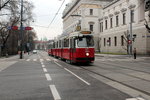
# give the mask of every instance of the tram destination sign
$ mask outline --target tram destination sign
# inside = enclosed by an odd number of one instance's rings
[[[82,34],[91,34],[91,31],[81,31]]]

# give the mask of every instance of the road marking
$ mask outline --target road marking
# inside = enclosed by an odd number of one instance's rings
[[[50,59],[46,59],[48,61],[52,61]]]
[[[30,61],[30,59],[25,60],[28,61]]]
[[[33,59],[33,61],[37,61],[37,59]]]
[[[64,69],[79,79],[88,85],[92,85],[91,84],[80,77],[71,71],[66,68],[64,68]]]
[[[52,60],[58,62],[58,59],[54,59]]]
[[[42,65],[43,69],[45,66],[46,65]]]
[[[144,100],[146,99],[139,97],[135,97],[137,98],[128,98],[125,100]]]
[[[42,65],[44,65],[42,61],[41,64]]]
[[[53,95],[54,100],[61,100],[61,98],[55,86],[56,85],[49,85],[51,91]]]
[[[55,61],[54,62],[54,63],[63,68],[64,67]]]
[[[44,70],[42,71],[47,72],[47,69],[45,68],[42,69]]]
[[[47,81],[51,81],[52,80],[49,74],[45,74]]]
[[[41,63],[43,60],[44,59],[40,59]]]

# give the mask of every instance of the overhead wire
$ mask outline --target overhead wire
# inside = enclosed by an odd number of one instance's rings
[[[48,26],[48,28],[49,28],[51,24],[52,24],[59,12],[63,5],[65,1],[66,0],[63,0],[62,4],[61,5],[56,13],[54,17]]]

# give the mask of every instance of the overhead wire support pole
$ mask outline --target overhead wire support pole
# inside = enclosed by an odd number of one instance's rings
[[[20,28],[20,59],[23,59],[23,0],[21,0],[21,15]]]
[[[132,39],[133,40],[132,27],[133,17],[132,19],[133,15],[133,10],[130,9],[130,42],[131,40],[130,46],[130,53],[132,56],[132,50],[133,42]]]

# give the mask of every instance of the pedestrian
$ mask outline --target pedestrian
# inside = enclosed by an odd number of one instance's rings
[[[134,56],[134,59],[136,59],[136,48],[134,48],[133,52]]]

